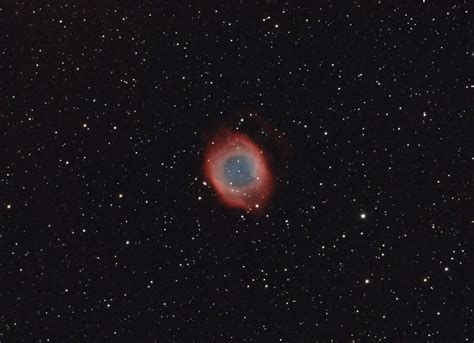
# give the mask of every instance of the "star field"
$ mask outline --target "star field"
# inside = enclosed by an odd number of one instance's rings
[[[473,256],[474,63],[472,6],[465,0],[448,5],[422,0],[408,3],[318,2],[306,7],[295,2],[209,2],[191,5],[181,1],[147,1],[105,5],[89,3],[6,2],[0,6],[1,107],[0,118],[0,342],[80,342],[84,341],[189,342],[441,341],[468,342],[474,341]],[[275,181],[270,200],[258,214],[250,210],[230,208],[220,201],[202,171],[205,149],[217,126],[227,126],[254,139],[267,155]],[[247,159],[229,161],[225,171],[228,180],[240,186],[250,182],[252,165]]]

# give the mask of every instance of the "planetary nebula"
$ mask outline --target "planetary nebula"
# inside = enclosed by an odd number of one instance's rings
[[[272,177],[264,153],[250,138],[243,134],[223,131],[209,144],[205,156],[204,167],[204,171],[211,184],[221,201],[228,206],[237,208],[250,209],[261,209],[267,202],[271,193]]]

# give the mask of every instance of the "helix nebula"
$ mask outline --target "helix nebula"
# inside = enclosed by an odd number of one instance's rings
[[[206,177],[215,191],[218,197],[226,206],[256,211],[263,208],[267,203],[272,191],[272,175],[264,151],[246,135],[228,130],[221,130],[217,136],[212,140],[206,149],[204,163],[204,172]]]

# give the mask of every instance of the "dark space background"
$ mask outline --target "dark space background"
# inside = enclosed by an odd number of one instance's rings
[[[183,1],[122,1],[102,7],[98,2],[5,2],[0,5],[0,342],[89,342],[104,341],[167,342],[313,342],[317,340],[356,341],[474,341],[473,182],[473,101],[474,81],[473,8],[467,0],[440,6],[431,0],[404,2],[320,1],[301,7],[295,2],[207,2],[191,4]],[[264,212],[258,216],[222,205],[202,174],[203,154],[214,128],[224,125],[247,134],[261,145],[271,163],[277,189]]]

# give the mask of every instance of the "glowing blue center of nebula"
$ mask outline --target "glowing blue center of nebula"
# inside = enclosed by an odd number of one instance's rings
[[[255,167],[254,163],[251,159],[246,156],[242,155],[238,155],[230,157],[225,161],[223,169],[224,169],[224,176],[227,182],[231,185],[237,187],[241,187],[246,186],[254,180],[254,173]]]

